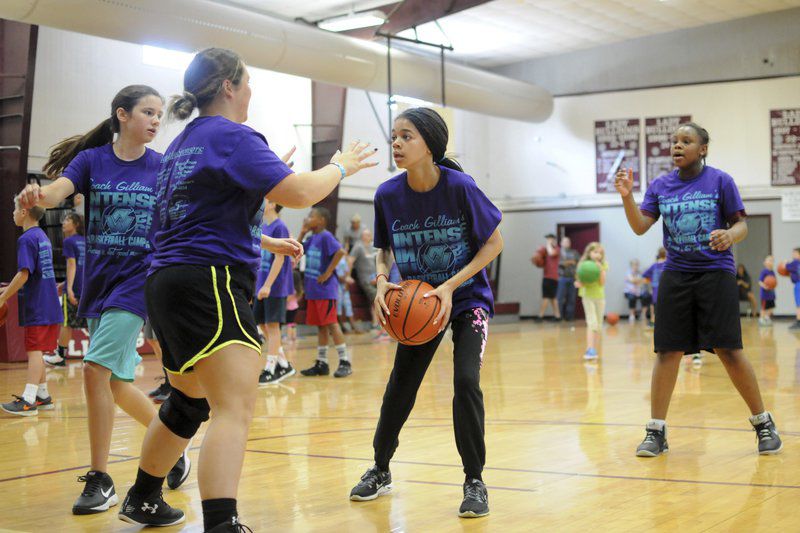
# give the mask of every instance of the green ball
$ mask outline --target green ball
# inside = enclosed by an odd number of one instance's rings
[[[577,275],[578,279],[581,283],[588,284],[594,283],[599,280],[601,272],[600,266],[596,262],[587,260],[580,263],[577,268]]]

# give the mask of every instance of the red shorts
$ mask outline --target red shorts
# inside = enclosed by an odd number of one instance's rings
[[[51,352],[56,350],[60,327],[59,323],[50,325],[24,326],[24,340],[26,352],[36,351]]]
[[[307,300],[306,313],[306,324],[314,326],[323,326],[337,323],[336,300]]]

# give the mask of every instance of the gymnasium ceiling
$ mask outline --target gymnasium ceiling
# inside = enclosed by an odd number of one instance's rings
[[[535,58],[569,52],[651,35],[800,7],[800,0],[473,0],[406,0],[399,2],[388,0],[215,0],[273,15],[284,19],[313,21],[354,11],[380,9],[393,16],[382,30],[410,37],[415,36],[411,27],[418,24],[416,36],[422,40],[450,44],[456,49],[451,55],[454,59],[481,67],[488,68]],[[372,38],[374,28],[353,33],[357,37]],[[438,18],[438,25],[431,21]]]

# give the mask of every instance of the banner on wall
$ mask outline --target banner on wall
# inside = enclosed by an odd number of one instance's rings
[[[614,180],[617,170],[621,168],[629,168],[633,170],[634,182],[634,191],[641,191],[639,145],[640,141],[640,119],[620,119],[616,120],[595,121],[596,171],[596,189],[597,193],[608,192],[615,192]]]
[[[800,108],[796,109],[770,110],[771,144],[771,184],[775,186],[784,185],[800,185]]]
[[[682,116],[673,116],[649,118],[645,118],[645,158],[646,182],[648,186],[658,177],[671,171],[674,167],[670,153],[671,143],[671,136],[680,124],[691,122],[691,115]]]

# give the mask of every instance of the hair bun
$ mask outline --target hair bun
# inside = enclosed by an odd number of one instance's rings
[[[194,94],[188,91],[184,91],[182,95],[183,98],[187,100],[191,103],[193,107],[198,107],[198,102]]]

